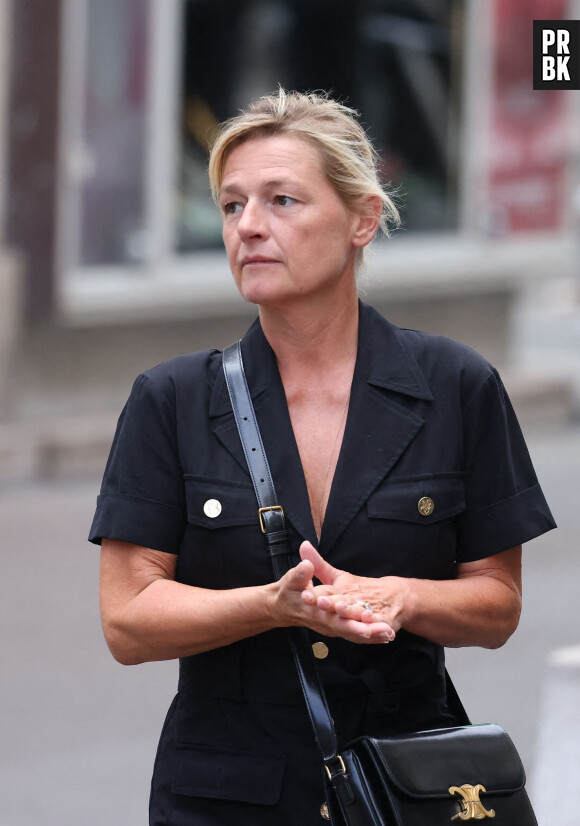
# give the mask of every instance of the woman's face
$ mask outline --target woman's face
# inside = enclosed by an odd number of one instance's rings
[[[239,290],[244,299],[255,304],[283,307],[290,302],[316,296],[324,297],[329,291],[354,278],[356,248],[371,240],[360,241],[361,217],[348,209],[324,174],[316,151],[306,141],[290,136],[272,136],[252,139],[234,148],[226,161],[220,192],[220,203],[223,219],[223,236],[230,266]]]

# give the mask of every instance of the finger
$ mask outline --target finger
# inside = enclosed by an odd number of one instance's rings
[[[384,644],[388,643],[393,642],[396,636],[395,631],[391,627],[387,625],[385,629],[376,630],[375,634],[375,624],[371,628],[371,634],[370,641],[376,643]]]
[[[366,637],[386,633],[389,640],[393,638],[395,633],[391,625],[382,618],[371,619],[370,622],[357,616],[342,615],[336,612],[320,612],[319,617],[326,614],[327,619],[322,621],[327,623],[333,627],[339,629],[348,629]]]
[[[333,612],[345,618],[360,620],[379,619],[374,614],[372,604],[359,600],[354,601],[350,598],[342,594],[334,594],[331,592],[325,592],[318,588],[315,589],[318,596],[317,601],[317,606],[322,610]]]
[[[314,592],[310,589],[302,590],[301,597],[302,601],[308,605],[312,606],[316,604],[316,597]]]
[[[320,555],[310,542],[304,541],[301,545],[299,550],[302,560],[308,560],[314,565],[314,576],[320,580],[324,584],[332,584],[340,572],[326,561]]]
[[[334,609],[338,614],[342,616],[364,621],[377,621],[382,618],[375,614],[372,605],[367,602],[357,600],[352,603],[343,598],[336,601]]]
[[[379,611],[375,612],[371,604],[361,600],[357,600],[351,603],[346,597],[339,595],[325,596],[318,599],[316,606],[329,612],[333,612],[344,619],[350,619],[369,624],[385,624],[385,616]]]
[[[319,585],[314,587],[311,581],[309,588],[303,591],[302,596],[303,601],[310,605],[314,605],[317,604],[319,599],[333,593],[332,586]]]
[[[395,632],[387,623],[379,622],[371,624],[367,624],[354,620],[341,618],[337,616],[335,621],[337,630],[339,630],[341,636],[354,642],[365,643],[384,644],[392,641],[395,637]]]
[[[369,642],[381,644],[392,642],[395,638],[396,634],[392,627],[386,623],[382,622],[377,622],[365,625],[364,623],[351,620],[346,620],[347,623],[356,623],[357,629],[361,626],[366,627],[366,634],[361,632],[361,638],[363,642]]]
[[[337,614],[323,611],[314,606],[309,609],[310,613],[306,625],[315,631],[331,637],[341,637],[349,641],[359,643],[372,643],[379,644],[392,641],[395,636],[395,631],[389,624],[383,621],[379,621],[368,623],[350,618],[342,617]]]
[[[296,566],[286,573],[284,579],[284,585],[290,590],[303,592],[306,589],[312,589],[313,585],[312,581],[314,570],[312,563],[307,560],[303,560]]]

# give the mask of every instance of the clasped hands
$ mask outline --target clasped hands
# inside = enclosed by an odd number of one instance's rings
[[[335,568],[323,559],[310,542],[306,541],[300,545],[301,562],[279,581],[280,595],[287,611],[292,615],[290,624],[304,625],[326,636],[335,636],[359,643],[386,643],[392,641],[400,628],[403,597],[400,587],[394,587],[402,581],[395,577],[377,578],[356,576]],[[321,585],[314,585],[314,578],[320,581]]]

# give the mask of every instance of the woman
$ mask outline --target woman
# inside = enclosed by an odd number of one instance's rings
[[[443,646],[500,647],[517,627],[521,605],[520,544],[554,527],[498,373],[472,350],[446,339],[397,328],[357,299],[356,272],[363,250],[397,212],[378,182],[374,153],[351,110],[324,97],[280,93],[260,99],[223,127],[210,156],[210,178],[223,218],[223,235],[229,263],[242,298],[259,306],[259,317],[241,342],[246,372],[273,477],[289,524],[297,565],[278,582],[273,582],[253,490],[231,410],[218,350],[186,355],[139,376],[116,430],[90,539],[102,543],[101,606],[105,636],[115,658],[126,664],[180,657],[179,689],[163,728],[152,784],[150,824],[279,826],[322,823],[324,795],[320,762],[288,644],[287,626],[308,627],[340,740],[345,741],[363,733],[383,734],[456,724],[457,718],[445,676]]]

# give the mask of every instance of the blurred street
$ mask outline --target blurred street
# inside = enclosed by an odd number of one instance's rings
[[[162,663],[125,668],[112,661],[101,635],[97,605],[98,551],[85,542],[99,482],[94,478],[14,485],[0,492],[0,524],[3,541],[2,612],[3,678],[1,691],[0,824],[7,826],[142,826],[146,821],[149,781],[158,735],[176,683],[176,664]],[[449,668],[474,722],[500,722],[511,734],[526,764],[531,798],[538,800],[533,777],[546,771],[542,762],[547,753],[538,746],[544,735],[546,696],[553,690],[554,670],[546,664],[552,651],[580,643],[578,608],[580,510],[577,505],[577,483],[580,460],[580,427],[572,425],[554,432],[533,432],[528,440],[538,473],[560,529],[533,542],[525,549],[524,610],[520,629],[501,651],[467,649],[450,652]],[[580,671],[576,671],[575,691],[568,692],[570,708],[559,708],[569,742],[577,742],[580,731]]]

